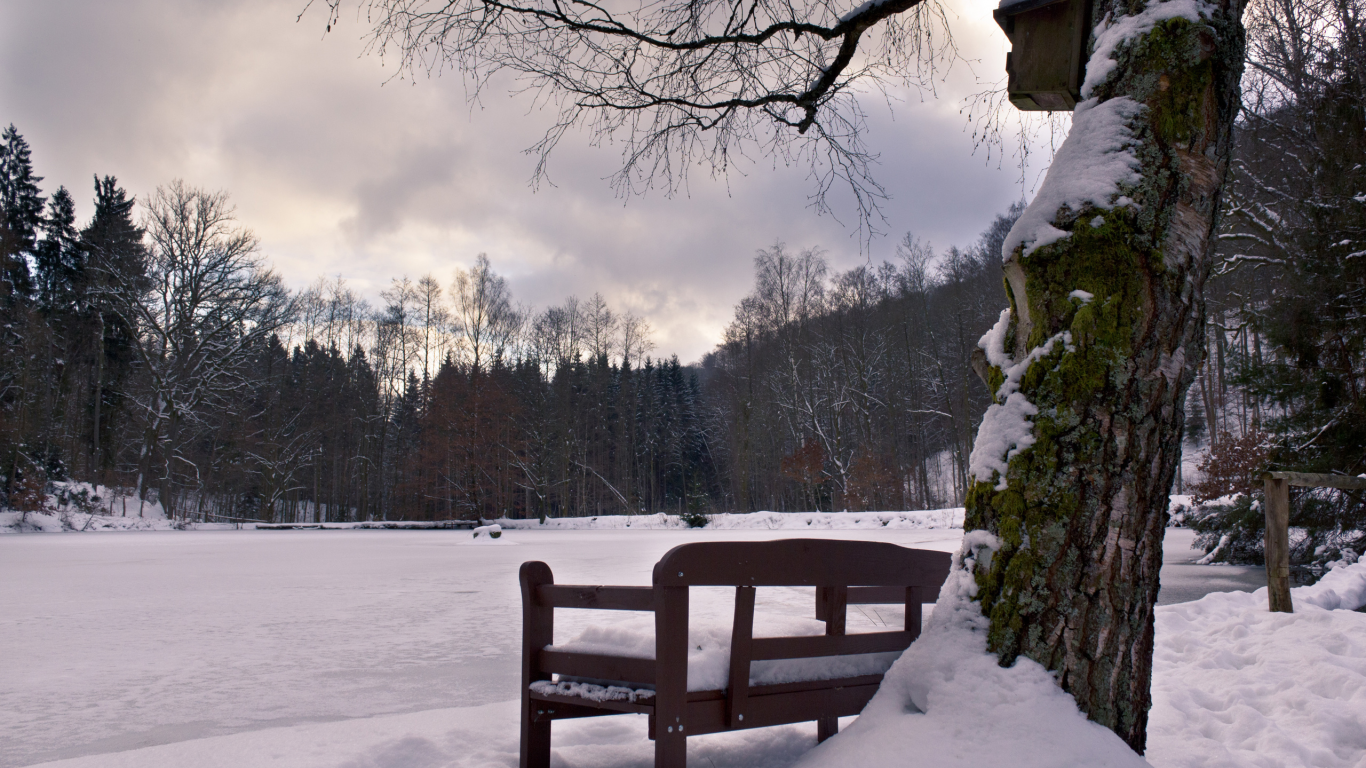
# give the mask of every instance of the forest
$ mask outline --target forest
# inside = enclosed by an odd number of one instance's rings
[[[4,422],[0,422],[6,498],[15,509],[38,506],[53,482],[72,479],[117,489],[183,520],[360,520],[672,513],[702,515],[714,510],[908,508],[955,503],[975,423],[986,404],[985,391],[970,374],[969,352],[1003,301],[993,257],[1019,208],[997,217],[976,246],[939,253],[909,236],[898,246],[898,261],[832,274],[821,251],[775,244],[754,256],[755,282],[718,347],[693,366],[651,357],[650,327],[640,317],[614,312],[600,295],[535,312],[519,306],[487,256],[480,254],[446,286],[435,276],[394,279],[373,307],[337,277],[291,293],[272,270],[251,231],[235,219],[229,197],[175,181],[135,199],[110,176],[95,180],[95,215],[78,228],[71,193],[62,187],[43,200],[24,137],[12,125],[4,135],[6,204]]]
[[[753,254],[754,284],[714,349],[694,363],[656,357],[646,321],[612,309],[600,294],[540,310],[523,307],[484,253],[446,274],[396,278],[373,305],[335,277],[291,292],[225,194],[176,181],[132,195],[111,176],[94,177],[92,219],[76,222],[74,193],[62,187],[45,196],[27,141],[12,124],[0,140],[0,505],[33,509],[64,479],[110,487],[185,521],[435,519],[671,513],[699,521],[713,511],[906,509],[961,505],[973,436],[990,399],[971,362],[979,339],[1007,304],[1000,271],[1002,243],[1024,204],[983,218],[984,230],[974,244],[937,249],[907,233],[890,261],[833,271],[822,249],[776,243]],[[1208,279],[1207,351],[1186,401],[1186,451],[1200,454],[1200,472],[1176,481],[1200,503],[1253,489],[1266,468],[1366,473],[1366,83],[1360,21],[1349,4],[1260,3],[1248,13],[1249,57],[1231,181],[1224,201],[1219,259]],[[1361,500],[1332,492],[1297,505],[1300,524],[1360,550]],[[1253,558],[1260,527],[1250,495],[1195,522]]]

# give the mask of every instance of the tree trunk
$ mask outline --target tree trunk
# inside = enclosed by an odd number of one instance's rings
[[[89,469],[93,483],[98,484],[104,481],[104,466],[100,436],[101,426],[101,410],[104,384],[103,380],[105,349],[105,337],[103,313],[97,309],[96,314],[99,320],[97,349],[95,357],[96,367],[94,381],[93,424]]]
[[[990,618],[988,645],[1007,666],[1022,654],[1048,667],[1091,719],[1112,729],[1140,754],[1145,750],[1153,645],[1153,617],[1170,489],[1180,454],[1185,394],[1203,357],[1205,312],[1202,290],[1212,257],[1221,188],[1228,168],[1243,56],[1241,2],[1136,4],[1097,0],[1093,18],[1109,20],[1129,10],[1155,22],[1113,48],[1114,69],[1084,92],[1072,130],[1036,199],[1008,237],[1005,269],[1011,311],[981,342],[992,364],[989,377],[994,399],[979,433],[972,461],[966,528],[990,530],[1002,543],[987,572],[978,575],[982,611]],[[1072,161],[1113,158],[1130,153],[1129,173],[1114,175],[1115,189],[1096,198],[1094,186],[1079,199],[1067,193],[1097,164]],[[1104,132],[1106,115],[1126,127],[1127,150],[1087,148],[1086,140]],[[1162,17],[1183,6],[1209,14],[1202,21]],[[1010,432],[1011,417],[1025,432]]]

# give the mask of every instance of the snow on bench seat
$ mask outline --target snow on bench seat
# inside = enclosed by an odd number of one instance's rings
[[[883,674],[900,655],[900,651],[810,658],[752,661],[749,683],[753,686],[847,678]],[[648,615],[627,617],[604,625],[591,625],[567,643],[548,646],[545,650],[595,654],[650,660],[655,658],[654,617]],[[729,626],[703,625],[689,627],[688,692],[726,689],[729,676],[731,630]],[[755,619],[758,636],[819,636],[824,634],[825,624],[819,620],[768,614],[757,614]],[[574,678],[557,676],[557,680],[592,682]]]

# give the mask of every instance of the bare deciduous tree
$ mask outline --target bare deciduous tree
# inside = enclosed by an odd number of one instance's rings
[[[514,342],[522,327],[522,317],[513,303],[506,279],[493,272],[487,255],[479,254],[471,268],[457,270],[452,290],[455,308],[454,321],[470,356],[472,371],[476,374],[499,360]]]
[[[422,318],[422,331],[423,335],[421,350],[423,374],[424,380],[428,380],[435,372],[436,367],[444,357],[449,347],[447,335],[444,331],[450,324],[450,313],[445,303],[440,285],[433,275],[427,274],[418,281],[417,290]]]
[[[623,366],[639,364],[643,357],[651,352],[656,347],[650,337],[652,329],[646,320],[628,311],[621,319],[620,353]]]
[[[251,349],[293,318],[294,302],[278,276],[266,267],[254,233],[238,224],[227,194],[193,188],[178,180],[158,189],[147,202],[143,223],[149,242],[149,266],[146,279],[133,283],[113,276],[117,310],[136,331],[135,348],[146,382],[136,394],[143,427],[137,490],[144,499],[157,458],[167,512],[173,512],[169,486],[186,428],[191,427],[216,398],[244,385],[242,367]]]
[[[577,297],[570,296],[563,306],[549,308],[536,317],[531,326],[531,343],[535,356],[547,370],[547,374],[552,373],[556,367],[573,361],[582,354],[584,342],[584,319]]]
[[[620,322],[600,293],[595,293],[588,301],[584,309],[590,353],[594,358],[610,356],[616,346],[615,338]]]

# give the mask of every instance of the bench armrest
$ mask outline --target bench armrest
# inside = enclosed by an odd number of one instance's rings
[[[561,585],[547,584],[536,587],[536,598],[543,607],[562,608],[639,611],[648,612],[655,610],[653,587],[632,587],[589,585]]]

